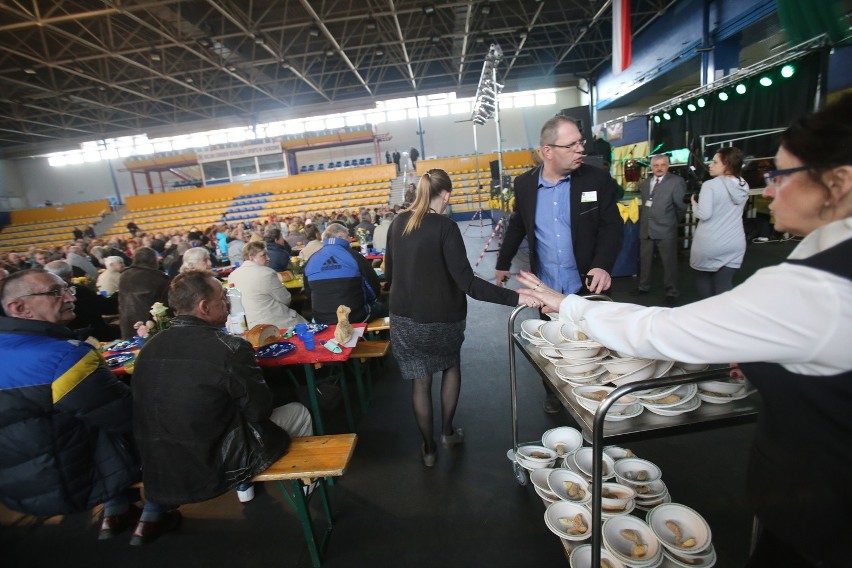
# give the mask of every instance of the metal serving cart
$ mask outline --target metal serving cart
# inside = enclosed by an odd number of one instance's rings
[[[509,354],[513,445],[506,455],[511,460],[514,475],[520,485],[526,485],[529,478],[525,469],[517,461],[515,456],[520,445],[518,441],[517,385],[516,349],[521,352],[561,402],[580,428],[584,440],[592,445],[593,454],[592,523],[592,566],[600,565],[602,505],[601,500],[602,458],[604,441],[613,442],[629,439],[645,439],[680,432],[754,421],[759,410],[759,399],[753,395],[723,405],[705,404],[693,412],[670,417],[644,412],[637,417],[615,422],[605,422],[605,416],[614,402],[624,395],[641,390],[680,385],[727,377],[728,367],[639,381],[616,388],[603,400],[594,414],[579,405],[571,392],[571,387],[556,375],[554,365],[540,354],[538,349],[515,331],[515,319],[527,307],[522,305],[513,310],[508,323]],[[610,300],[605,296],[588,297],[597,300]]]

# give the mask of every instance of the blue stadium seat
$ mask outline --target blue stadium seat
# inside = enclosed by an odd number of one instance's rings
[[[302,165],[301,167],[300,165],[300,173],[303,173],[307,171],[307,167],[306,165]]]
[[[367,165],[371,165],[372,163],[372,159],[371,157],[367,157],[366,159],[366,163]]]
[[[332,169],[336,166],[334,166],[334,162],[329,162],[327,166],[327,169]]]
[[[358,165],[365,165],[365,163],[366,163],[364,158],[360,158],[358,161]]]
[[[343,166],[342,165],[340,161],[337,161],[335,164],[335,168],[339,168]]]
[[[325,167],[326,166],[322,163],[320,163],[319,165],[318,163],[317,170],[320,171],[324,171]]]
[[[315,167],[314,164],[310,164],[308,167],[308,171],[311,172],[315,171]]]

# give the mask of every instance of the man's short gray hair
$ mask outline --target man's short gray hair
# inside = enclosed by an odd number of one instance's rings
[[[337,223],[330,223],[322,234],[322,239],[326,240],[330,238],[349,238],[349,231],[344,225]]]
[[[103,263],[105,267],[109,267],[110,265],[118,263],[119,264],[124,265],[124,259],[118,256],[109,256],[103,259]]]
[[[43,268],[48,272],[49,272],[58,276],[65,281],[70,281],[73,274],[73,269],[70,263],[64,260],[56,260],[46,263]]]
[[[210,257],[209,251],[203,247],[196,247],[188,250],[183,254],[183,262],[179,272],[185,272],[191,270],[207,270],[206,262]]]
[[[662,160],[664,159],[668,164],[670,161],[670,159],[667,153],[662,153],[661,154],[657,154],[652,156],[650,160],[652,164],[655,161]]]

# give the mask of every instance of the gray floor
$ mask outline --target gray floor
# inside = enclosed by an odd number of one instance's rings
[[[419,438],[410,408],[410,386],[401,380],[393,358],[389,358],[378,378],[370,410],[358,423],[359,441],[350,470],[330,491],[337,518],[324,566],[568,566],[560,544],[543,523],[544,506],[531,487],[518,486],[505,454],[512,444],[506,325],[511,308],[470,301],[467,334],[462,354],[463,388],[456,421],[465,431],[465,444],[450,451],[440,450],[436,468],[424,469],[419,456]],[[243,507],[232,493],[202,504],[181,507],[185,517],[182,529],[142,548],[129,547],[125,536],[98,543],[93,515],[83,514],[44,520],[16,515],[0,508],[2,566],[89,565],[214,567],[311,566],[297,518],[271,487],[258,489],[257,499]],[[747,557],[751,517],[745,506],[744,478],[752,425],[743,425],[622,444],[658,464],[675,501],[696,508],[710,523],[721,567],[743,566]],[[542,412],[543,391],[538,377],[522,357],[518,359],[520,440],[536,440],[547,428],[570,423],[568,414],[547,415]],[[750,245],[737,282],[762,265],[778,263],[794,247],[790,242]],[[466,235],[468,258],[475,264],[490,235],[490,227],[471,226]],[[616,300],[634,301],[635,277],[617,278],[611,293]],[[682,303],[695,299],[685,253],[681,259]],[[656,290],[639,298],[645,304],[662,304],[661,274],[656,274]],[[476,273],[491,279],[496,253],[486,253]],[[343,431],[340,412],[330,420],[332,430]]]

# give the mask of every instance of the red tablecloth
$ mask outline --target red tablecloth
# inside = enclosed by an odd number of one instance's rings
[[[364,256],[364,258],[371,261],[376,260],[383,260],[384,256],[385,255],[379,254],[368,254]]]
[[[273,359],[258,359],[259,366],[266,367],[300,364],[310,364],[345,361],[349,359],[352,349],[348,347],[342,347],[342,352],[338,354],[333,353],[320,344],[330,339],[333,339],[336,325],[331,325],[325,330],[315,335],[315,349],[311,351],[305,349],[302,341],[296,335],[286,340],[296,345],[296,349],[290,353]],[[366,328],[367,323],[354,323],[353,328]]]

